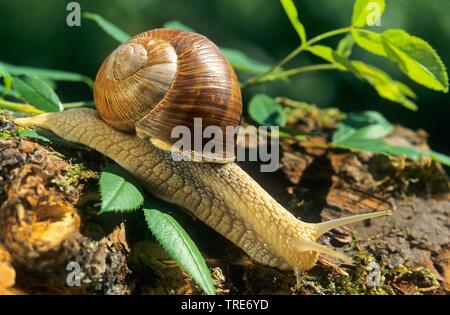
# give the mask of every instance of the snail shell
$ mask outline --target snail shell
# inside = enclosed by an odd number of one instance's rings
[[[194,137],[194,118],[202,118],[202,133],[207,126],[218,126],[224,135],[218,144],[223,150],[206,156],[211,162],[228,162],[234,160],[234,143],[226,143],[227,126],[238,127],[242,112],[242,103],[239,82],[234,71],[217,46],[205,37],[195,33],[170,29],[157,29],[139,34],[122,44],[106,58],[97,75],[94,86],[94,98],[100,117],[108,124],[125,132],[136,132],[139,137],[149,137],[154,145],[166,150],[170,149],[177,139],[171,137],[172,129],[177,126],[187,126]],[[200,151],[191,142],[192,155],[204,157],[203,150],[204,142]]]

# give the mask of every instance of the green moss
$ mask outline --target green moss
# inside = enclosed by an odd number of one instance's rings
[[[82,164],[73,164],[65,174],[56,181],[56,183],[62,190],[66,190],[73,186],[77,185],[81,182],[86,182],[90,180],[98,180],[99,176],[98,172],[91,170],[87,168]]]
[[[307,289],[312,290],[314,294],[355,295],[381,295],[412,294],[425,294],[439,289],[439,283],[433,272],[426,268],[414,266],[408,264],[390,268],[383,260],[379,262],[368,252],[361,250],[357,250],[357,255],[354,259],[354,266],[346,269],[348,276],[341,275],[327,267],[318,265],[309,272],[303,277],[307,285]],[[373,264],[374,262],[379,263],[380,277],[379,286],[369,286],[368,282],[374,274]]]

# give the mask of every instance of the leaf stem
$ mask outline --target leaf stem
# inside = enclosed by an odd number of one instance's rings
[[[45,112],[43,111],[42,111],[29,104],[23,103],[13,102],[2,99],[0,99],[0,109],[5,109],[17,112],[25,113],[30,114],[40,114]],[[64,103],[63,105],[64,109],[78,108],[83,107],[95,108],[95,103],[92,101],[81,101],[79,102]]]
[[[29,104],[12,102],[4,100],[5,99],[0,99],[0,108],[9,110],[17,112],[32,114],[38,114],[45,113],[42,111],[37,109]]]
[[[318,42],[331,37],[342,34],[350,32],[354,29],[351,26],[349,27],[341,28],[324,33],[317,36],[313,38],[302,44],[290,53],[287,56],[264,73],[258,75],[251,78],[242,85],[243,88],[250,86],[259,84],[274,80],[266,80],[266,76],[270,76],[273,74],[278,74],[277,70],[290,61],[304,50]],[[286,76],[276,77],[279,78],[283,78]],[[299,74],[294,72],[294,73],[290,75]],[[302,71],[298,73],[304,73]]]
[[[276,72],[267,75],[258,80],[257,84],[264,83],[274,81],[280,79],[299,74],[304,73],[315,71],[326,70],[334,70],[338,69],[338,66],[333,64],[316,64],[318,65],[313,65],[305,66],[288,70],[284,71]]]

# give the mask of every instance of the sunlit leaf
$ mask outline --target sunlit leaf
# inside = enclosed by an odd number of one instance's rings
[[[204,292],[210,295],[215,295],[214,283],[206,263],[197,247],[185,231],[173,217],[161,211],[162,209],[160,205],[153,201],[149,202],[147,200],[144,209],[145,219],[149,228],[159,242],[175,261],[188,273]]]
[[[376,55],[383,56],[387,56],[382,42],[381,35],[370,31],[365,30],[361,30],[355,29],[352,33],[354,39],[358,46],[359,46],[367,51]]]
[[[305,29],[303,25],[300,21],[298,16],[298,12],[293,1],[294,0],[281,0],[281,3],[288,17],[295,29],[300,38],[302,43],[305,43],[307,39]]]
[[[399,103],[408,108],[413,110],[417,110],[417,105],[409,98],[415,98],[415,94],[409,87],[402,83],[394,80],[385,72],[375,67],[359,61],[351,61],[352,71],[356,71],[356,75],[363,78],[374,87],[380,96],[389,100]]]
[[[84,14],[83,12],[83,17],[94,21],[108,34],[113,38],[119,42],[123,42],[127,41],[130,37],[129,35],[118,27],[102,17],[102,16],[93,13],[85,12]]]
[[[396,29],[385,31],[382,35],[382,42],[385,50],[389,58],[397,64],[403,72],[409,76],[413,80],[420,84],[432,89],[441,91],[448,92],[448,76],[444,65],[441,59],[434,49],[425,41],[417,37],[413,36],[402,30]]]
[[[99,183],[101,199],[102,203],[100,212],[121,211],[128,211],[137,209],[143,204],[144,198],[141,192],[141,189],[137,181],[127,172],[122,168],[116,164],[112,164],[107,166],[102,170]]]
[[[63,107],[58,97],[54,91],[44,82],[36,78],[30,77],[24,77],[23,79],[16,77],[13,80],[13,85],[16,92],[20,97],[38,109],[43,111],[50,112],[59,112],[63,110]]]
[[[89,77],[76,73],[64,71],[49,69],[40,68],[32,67],[19,66],[10,64],[4,62],[0,62],[1,65],[13,76],[25,75],[29,76],[36,77],[43,80],[66,81],[79,82],[83,82],[87,84],[92,87],[94,82]]]
[[[365,27],[369,25],[373,25],[377,19],[381,18],[382,14],[384,13],[385,7],[385,0],[356,0],[353,8],[352,25],[356,27]]]
[[[342,63],[338,61],[335,57],[336,52],[331,48],[327,46],[319,45],[313,45],[315,46],[308,47],[307,50],[317,56],[327,61],[336,65],[341,70],[346,70],[346,66]]]
[[[274,126],[279,126],[283,127],[286,123],[286,118],[285,113],[283,107],[272,98],[264,94],[256,94],[251,100],[249,104],[248,111],[251,118],[256,122],[261,125]]]

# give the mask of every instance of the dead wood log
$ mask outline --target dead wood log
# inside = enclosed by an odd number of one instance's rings
[[[99,241],[92,240],[80,233],[80,216],[75,207],[80,191],[73,188],[69,191],[64,191],[55,183],[71,166],[38,144],[22,139],[0,140],[0,180],[1,184],[0,197],[0,269],[11,276],[0,278],[0,288],[12,288],[12,274],[17,273],[16,285],[25,292],[30,293],[38,292],[123,294],[128,292],[126,277],[129,272],[126,262],[126,255],[129,250],[125,237],[124,225],[117,228],[109,235]]]

